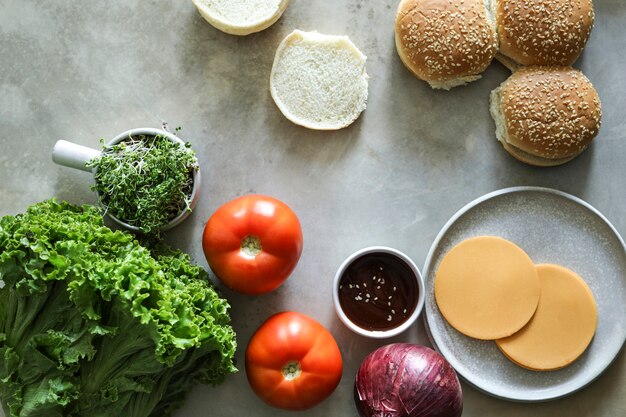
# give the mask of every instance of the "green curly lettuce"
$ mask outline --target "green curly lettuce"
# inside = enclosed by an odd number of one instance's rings
[[[233,361],[236,345],[235,334],[229,323],[229,304],[218,295],[203,268],[191,265],[187,255],[162,245],[152,250],[142,246],[128,233],[111,230],[104,225],[100,211],[92,206],[78,207],[65,202],[48,200],[31,206],[26,213],[0,218],[0,278],[4,284],[0,291],[0,396],[6,415],[11,417],[100,416],[148,417],[167,416],[175,409],[191,386],[197,383],[218,384],[227,375],[236,371]]]

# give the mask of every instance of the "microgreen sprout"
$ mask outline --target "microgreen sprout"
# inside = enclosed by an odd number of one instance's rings
[[[185,210],[190,210],[190,200],[193,187],[193,172],[198,169],[197,159],[189,143],[182,144],[174,142],[161,135],[135,135],[111,146],[104,146],[104,150],[100,156],[88,162],[88,166],[95,168],[95,184],[93,188],[99,195],[102,204],[107,212],[123,222],[136,227],[143,233],[149,235],[158,234],[158,230]]]

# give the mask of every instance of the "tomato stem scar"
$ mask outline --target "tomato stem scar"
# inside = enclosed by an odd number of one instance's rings
[[[252,235],[247,235],[242,241],[241,247],[241,251],[246,255],[253,258],[257,256],[262,250],[261,242],[259,237]]]
[[[300,374],[301,374],[302,370],[300,366],[300,363],[295,361],[289,361],[284,365],[282,369],[282,373],[285,379],[289,381],[296,379]]]

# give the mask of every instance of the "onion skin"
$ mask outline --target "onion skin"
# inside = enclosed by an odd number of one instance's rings
[[[369,354],[362,362],[357,372],[354,390],[354,400],[360,417],[461,417],[463,406],[462,392],[458,378],[452,366],[438,353],[424,346],[404,343],[397,343],[384,346]]]

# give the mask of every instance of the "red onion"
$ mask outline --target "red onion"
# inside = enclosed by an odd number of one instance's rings
[[[462,413],[462,392],[458,378],[452,366],[438,353],[427,347],[404,343],[397,343],[381,347],[367,356],[360,366],[356,376],[354,396],[356,406],[361,417],[459,417]]]

